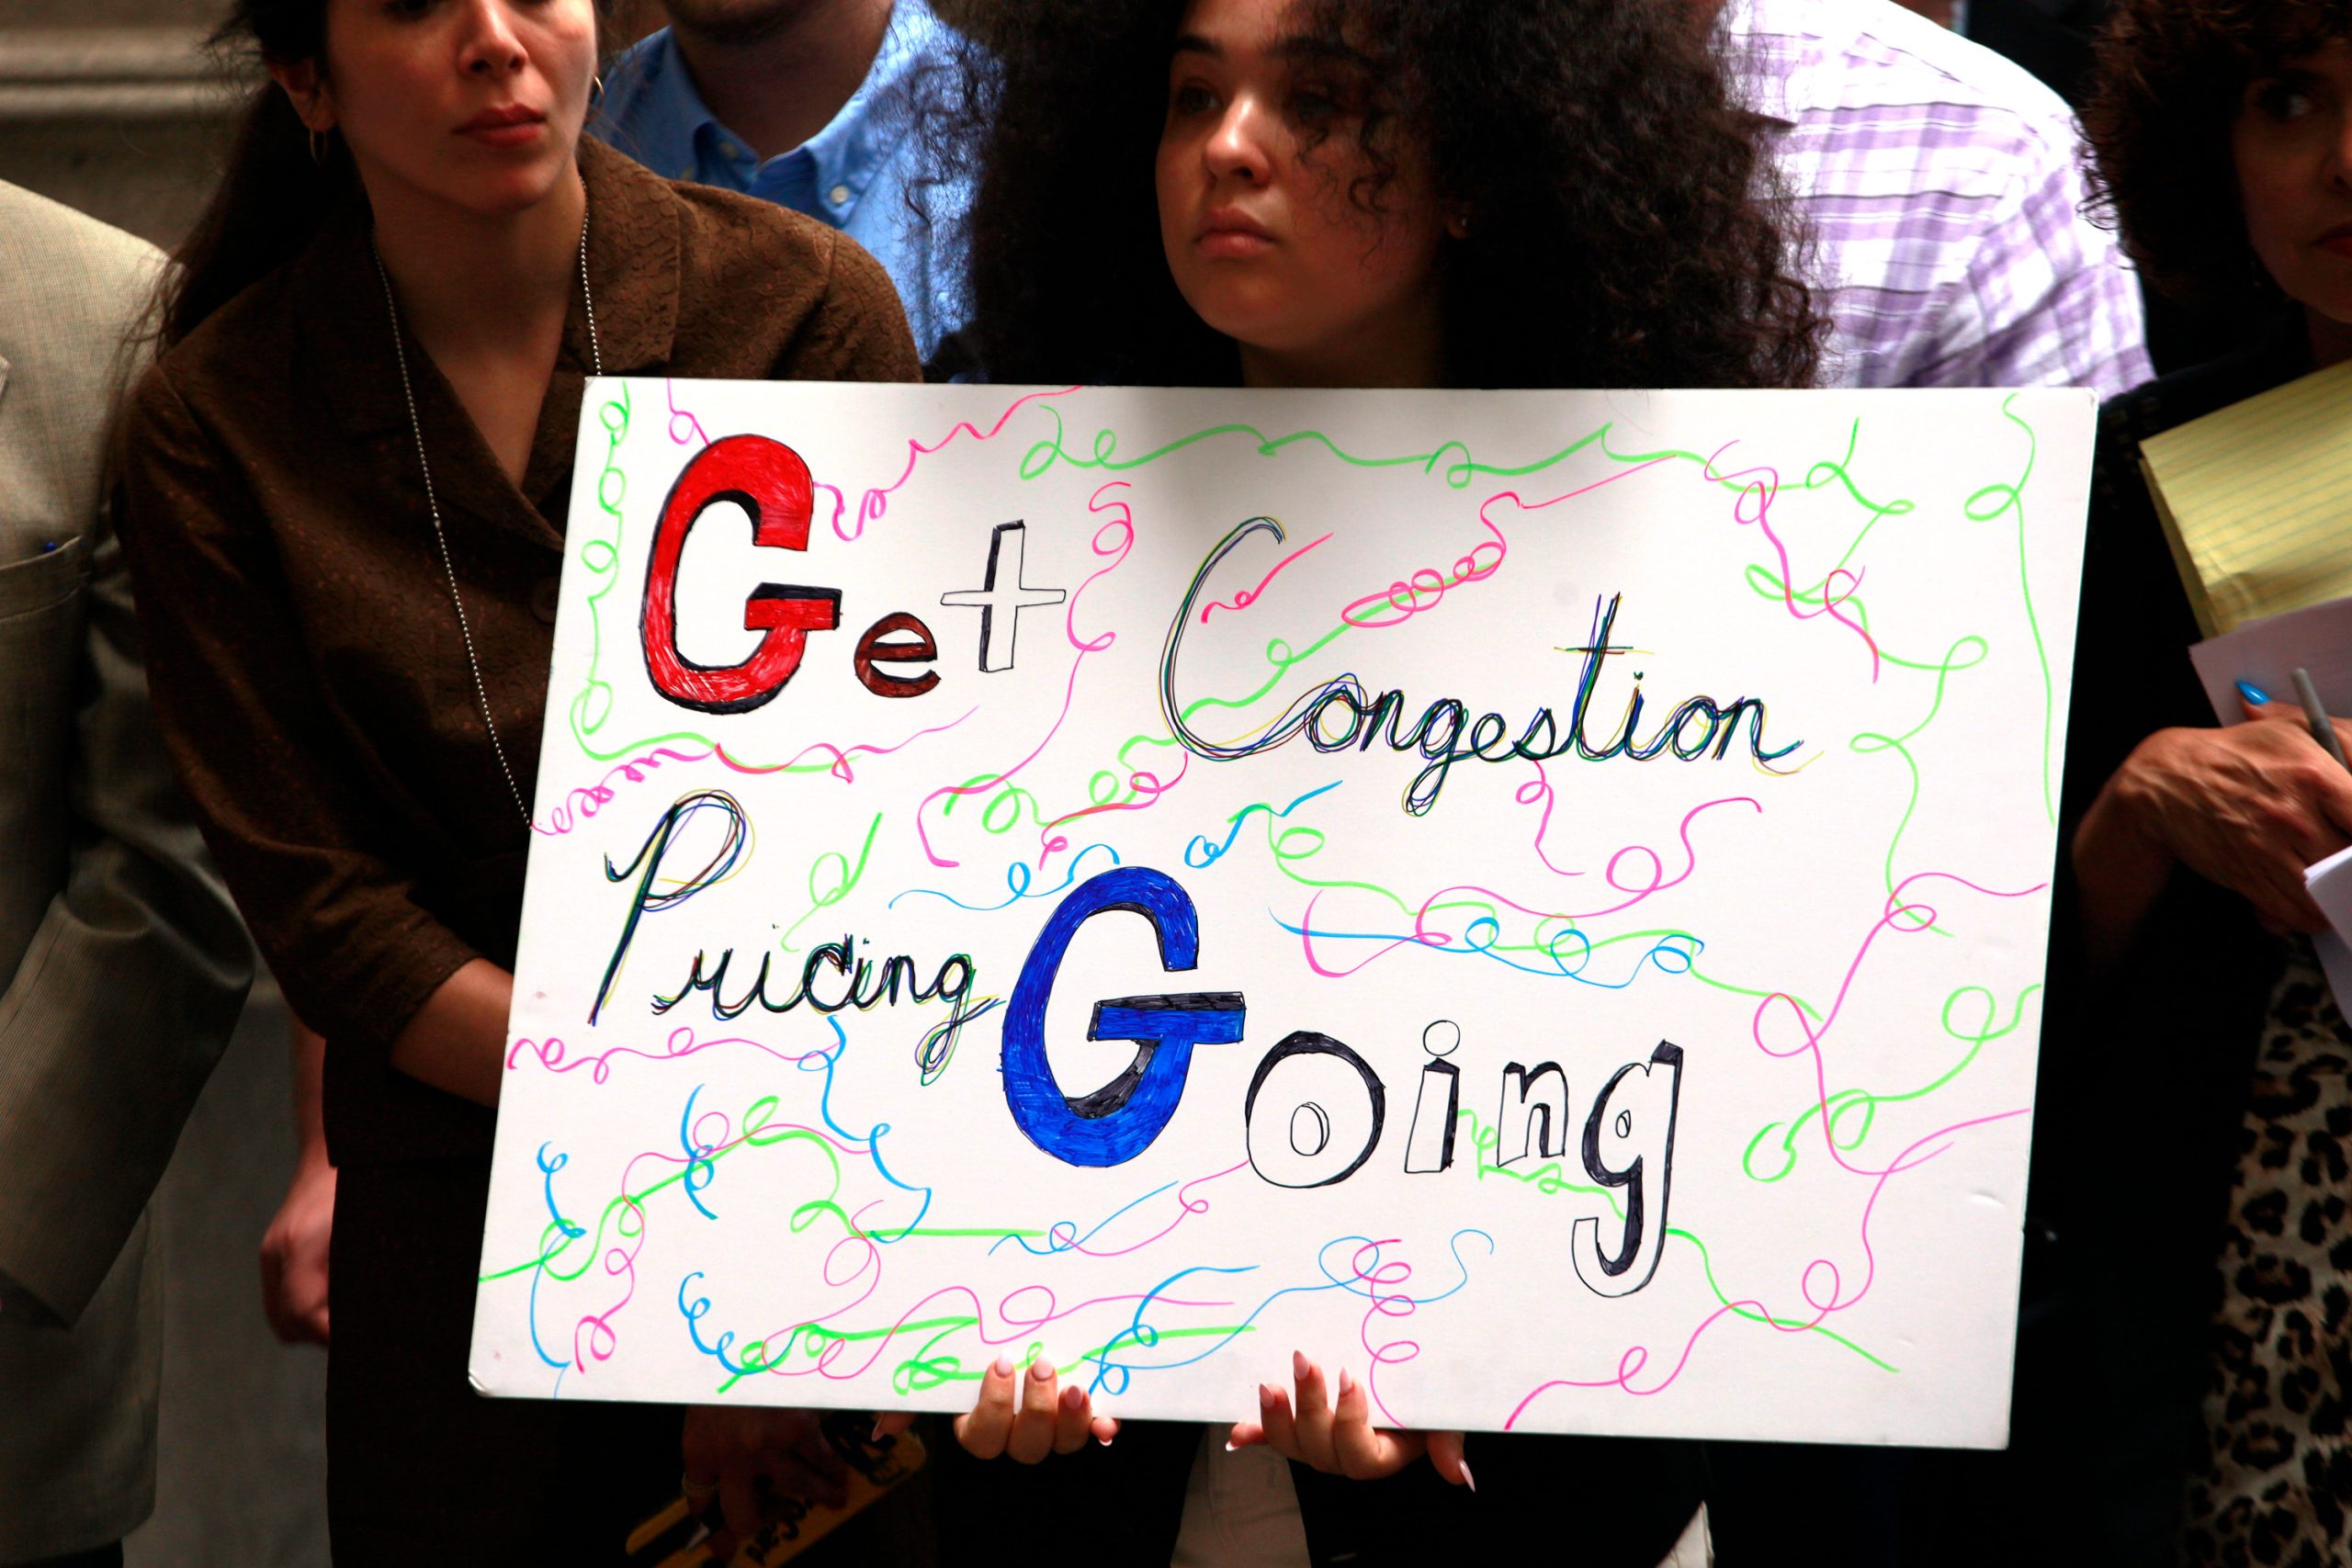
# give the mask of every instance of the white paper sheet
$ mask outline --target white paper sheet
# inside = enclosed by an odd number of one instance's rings
[[[2002,1442],[2093,401],[2086,392],[1295,393],[594,381],[584,404],[471,1367],[493,1394],[963,1409],[993,1357],[1044,1355],[1120,1416],[1236,1420],[1301,1349],[1366,1384],[1384,1425],[1984,1445]]]

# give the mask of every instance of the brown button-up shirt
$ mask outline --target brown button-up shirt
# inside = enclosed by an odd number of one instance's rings
[[[364,209],[334,219],[292,263],[233,299],[162,360],[135,391],[126,418],[128,505],[121,525],[147,634],[154,707],[220,868],[297,1012],[328,1038],[326,1125],[338,1162],[484,1152],[491,1113],[390,1069],[390,1044],[435,987],[476,955],[512,967],[529,836],[485,731],[431,522]],[[588,276],[605,373],[701,378],[916,380],[921,367],[889,278],[855,243],[799,215],[729,193],[665,182],[592,141],[578,154],[589,197]],[[411,334],[403,336],[432,479],[497,733],[526,800],[532,795],[548,682],[553,606],[589,344],[587,318],[575,297],[521,486],[508,479],[452,389]]]

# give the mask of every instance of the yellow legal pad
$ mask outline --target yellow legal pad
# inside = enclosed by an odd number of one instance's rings
[[[2143,468],[2202,630],[2211,637],[2248,621],[2352,595],[2352,361],[2281,386],[2157,435],[2143,446]]]

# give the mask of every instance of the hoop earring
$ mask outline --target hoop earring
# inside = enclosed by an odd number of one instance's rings
[[[322,133],[311,129],[308,133],[309,151],[311,160],[315,165],[323,167],[327,161],[325,138]]]
[[[605,87],[600,73],[592,76],[592,103],[601,102],[605,94]]]

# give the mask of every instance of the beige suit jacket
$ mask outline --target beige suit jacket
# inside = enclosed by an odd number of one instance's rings
[[[30,194],[0,183],[0,1563],[65,1553],[119,1540],[152,1506],[160,1293],[147,1269],[144,1211],[194,1100],[228,1036],[252,976],[250,948],[175,789],[150,716],[127,575],[105,513],[101,474],[113,407],[137,355],[126,347],[161,264],[153,247]]]

